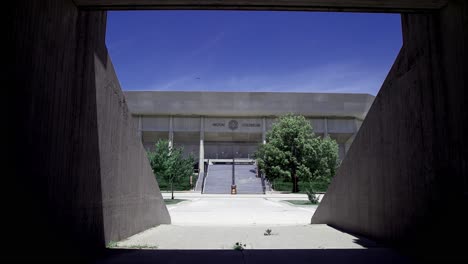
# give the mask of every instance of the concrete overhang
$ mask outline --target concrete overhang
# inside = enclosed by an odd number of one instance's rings
[[[128,91],[124,92],[130,112],[135,115],[161,115],[184,116],[222,116],[245,117],[260,117],[277,116],[289,113],[299,114],[310,117],[352,117],[360,119],[364,119],[375,97],[368,94],[320,93],[298,93],[276,92],[208,92],[152,91]]]
[[[274,10],[297,11],[325,11],[348,12],[372,12],[395,13],[404,13],[425,12],[439,9],[447,5],[447,0],[332,0],[242,0],[172,0],[171,1],[165,0],[73,0],[77,6],[84,9],[97,10],[145,10],[149,9],[158,10],[254,10]]]

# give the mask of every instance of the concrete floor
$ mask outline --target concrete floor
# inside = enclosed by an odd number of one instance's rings
[[[288,203],[283,200],[308,200],[305,194],[289,194],[269,193],[265,195],[202,195],[192,192],[177,192],[175,198],[188,200],[168,207],[173,221],[173,225],[162,225],[151,228],[117,243],[116,247],[107,251],[96,263],[226,263],[288,263],[292,261],[297,264],[306,263],[412,263],[412,261],[391,249],[383,247],[367,239],[343,232],[325,225],[314,225],[308,224],[317,206],[296,206]],[[237,251],[232,248],[237,241],[246,244],[245,251]],[[266,229],[272,229],[272,235],[264,236]],[[163,193],[163,198],[170,198],[170,193]]]
[[[192,250],[203,249],[232,249],[236,242],[241,242],[246,244],[245,249],[360,249],[377,246],[374,242],[345,233],[332,228],[326,225],[303,225],[281,226],[213,226],[161,225],[145,231],[117,244],[118,248],[126,248],[145,247],[149,248],[156,247],[159,249],[188,249]],[[272,230],[272,235],[267,236],[263,235],[268,227]]]
[[[266,225],[302,225],[309,224],[317,206],[295,206],[283,200],[308,200],[306,195],[239,195],[210,195],[176,194],[175,199],[189,199],[174,205],[168,205],[169,210],[173,224],[178,225],[227,226]]]
[[[334,249],[338,248],[351,249],[363,249],[364,245],[375,247],[375,243],[339,231],[325,225],[309,225],[311,218],[318,206],[299,206],[288,203],[284,200],[307,200],[307,196],[303,194],[286,194],[270,193],[266,195],[202,195],[195,193],[176,193],[175,198],[188,200],[168,207],[172,220],[172,225],[162,225],[146,230],[116,244],[118,248],[131,248],[140,247],[164,249],[231,249],[236,242],[242,242],[247,244],[246,249]],[[264,236],[266,229],[272,229],[272,235]],[[164,198],[169,198],[171,193],[163,193]]]

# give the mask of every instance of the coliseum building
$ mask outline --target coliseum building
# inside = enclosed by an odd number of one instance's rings
[[[146,150],[152,148],[159,139],[166,139],[175,146],[183,146],[186,154],[191,153],[199,159],[199,164],[203,164],[208,159],[252,158],[259,144],[264,143],[266,133],[278,116],[289,113],[300,114],[306,117],[311,123],[315,134],[321,136],[327,135],[336,140],[339,145],[339,158],[343,158],[349,148],[367,113],[375,97],[367,94],[309,93],[246,92],[180,92],[158,91],[126,91],[125,95],[129,108],[134,118],[135,126]],[[199,166],[199,171],[203,172],[205,166]]]

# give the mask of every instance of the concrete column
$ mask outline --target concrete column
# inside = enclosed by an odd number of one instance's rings
[[[266,119],[264,116],[262,119],[262,143],[265,144],[266,144]]]
[[[356,134],[356,132],[354,132],[354,134],[346,141],[345,146],[345,154],[347,153],[351,145],[355,138]]]
[[[169,141],[168,139],[169,145],[170,150],[173,146],[173,138],[174,134],[173,129],[173,118],[174,117],[170,116],[169,121]]]
[[[137,131],[139,132],[137,132],[139,139],[140,137],[141,142],[143,142],[142,131],[142,119],[140,114],[138,117],[138,129]]]
[[[358,131],[358,126],[356,120],[356,118],[354,123],[355,123],[353,135],[346,141],[345,146],[345,154],[347,153],[351,145],[355,138]]]
[[[328,122],[327,118],[324,118],[324,138],[328,136]]]
[[[199,175],[203,175],[204,171],[204,117],[201,117],[200,120],[200,140],[199,159]]]

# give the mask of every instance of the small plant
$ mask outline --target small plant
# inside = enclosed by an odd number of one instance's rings
[[[233,247],[234,250],[238,250],[241,251],[245,249],[246,245],[247,244],[242,244],[242,242],[236,242]]]
[[[265,236],[269,236],[273,234],[271,232],[273,231],[270,229],[266,229],[264,235]]]
[[[318,204],[319,202],[318,198],[316,194],[313,190],[312,188],[312,184],[309,184],[309,188],[306,189],[306,193],[310,202],[313,204]]]
[[[112,241],[111,241],[107,244],[107,248],[114,248],[118,246],[118,242]]]

